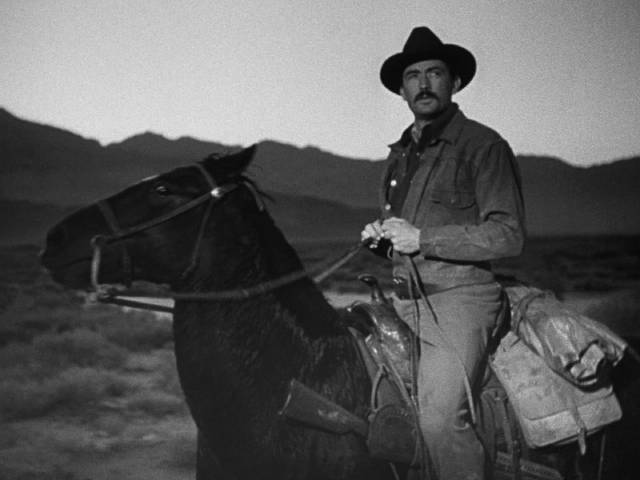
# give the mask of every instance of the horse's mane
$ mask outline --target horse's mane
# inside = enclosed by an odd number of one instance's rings
[[[275,223],[267,207],[266,202],[272,204],[276,202],[274,198],[259,187],[258,183],[240,167],[247,158],[235,158],[232,162],[224,163],[226,157],[230,156],[229,152],[214,153],[210,154],[201,161],[203,165],[208,166],[216,181],[223,184],[227,182],[241,183],[253,194],[258,210],[257,216],[252,215],[246,220],[253,222],[259,233],[261,240],[260,250],[266,265],[266,273],[273,279],[305,268],[298,254]],[[327,301],[322,293],[309,277],[276,290],[275,295],[281,305],[296,317],[307,334],[313,338],[332,333],[345,332],[338,313]]]
[[[259,187],[258,186],[255,180],[248,176],[244,174],[240,176],[241,182],[248,186],[254,195],[258,204],[262,206],[262,208],[267,208],[264,200],[268,200],[271,204],[276,202],[274,198]]]
[[[338,313],[327,301],[320,290],[311,278],[305,278],[290,285],[276,290],[276,296],[281,304],[296,315],[304,327],[306,332],[313,337],[330,333],[336,333],[336,328],[340,322]],[[271,274],[277,277],[296,271],[305,270],[305,266],[294,247],[289,243],[280,229],[274,222],[269,212],[265,209],[261,218],[259,227],[264,235],[263,251],[269,261],[268,267]],[[264,195],[257,187],[254,194]],[[271,198],[265,194],[265,198]]]

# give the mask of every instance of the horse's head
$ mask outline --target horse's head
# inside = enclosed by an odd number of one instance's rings
[[[143,180],[110,197],[82,209],[65,218],[50,230],[41,259],[56,281],[73,288],[85,288],[91,285],[92,275],[101,283],[127,283],[133,279],[179,286],[200,281],[194,279],[199,270],[207,269],[206,275],[220,278],[221,285],[229,281],[229,276],[240,269],[239,261],[250,256],[245,253],[255,245],[257,217],[262,215],[262,204],[249,180],[243,174],[255,153],[255,146],[224,157],[212,156],[192,166],[178,168],[167,173]]]

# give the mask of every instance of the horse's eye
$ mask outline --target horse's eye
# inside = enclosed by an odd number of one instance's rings
[[[171,192],[170,191],[166,185],[162,184],[159,184],[155,186],[155,192],[158,194],[162,196],[165,196],[169,194]]]

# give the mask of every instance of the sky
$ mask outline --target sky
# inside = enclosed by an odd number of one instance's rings
[[[172,139],[185,136],[228,144],[248,145],[268,138],[302,147],[309,145],[352,158],[381,159],[413,118],[405,103],[379,82],[379,68],[386,58],[401,50],[413,26],[427,25],[445,42],[464,46],[475,55],[479,70],[470,85],[453,97],[466,115],[497,130],[518,154],[553,155],[575,165],[593,165],[640,154],[640,3],[636,0],[420,0],[201,0],[0,0],[0,106],[21,118],[60,127],[107,145],[148,130]]]

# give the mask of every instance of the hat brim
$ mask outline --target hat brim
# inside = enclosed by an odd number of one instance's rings
[[[402,86],[402,75],[405,69],[410,65],[419,61],[436,59],[441,60],[446,63],[461,80],[459,91],[466,87],[475,75],[476,69],[476,62],[474,56],[466,49],[457,45],[449,44],[444,44],[436,48],[409,54],[402,52],[393,55],[386,60],[381,67],[380,78],[384,86],[395,94],[399,94],[400,87]]]

